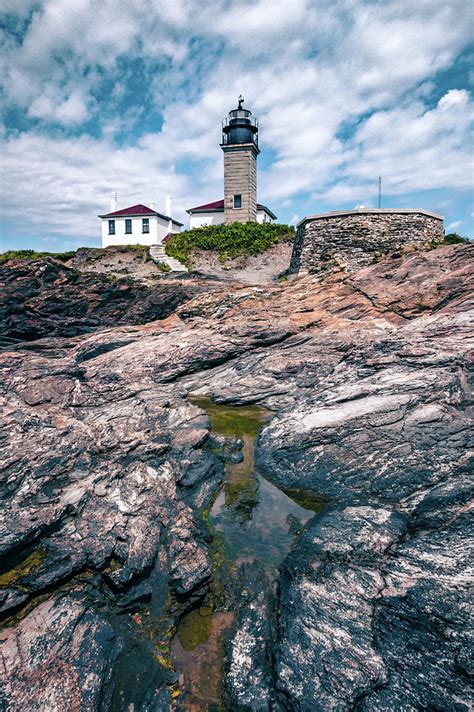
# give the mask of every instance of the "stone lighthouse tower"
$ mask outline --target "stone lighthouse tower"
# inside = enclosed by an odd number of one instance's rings
[[[258,123],[249,110],[243,107],[244,98],[240,95],[237,109],[231,110],[222,125],[222,140],[221,147],[224,153],[224,222],[257,222],[257,181],[256,160],[259,153],[258,142]]]

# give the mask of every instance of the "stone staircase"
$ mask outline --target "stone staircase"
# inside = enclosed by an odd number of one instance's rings
[[[150,246],[149,251],[150,257],[156,262],[162,262],[167,264],[173,272],[188,272],[187,267],[177,260],[171,257],[166,254],[164,245],[160,244]]]

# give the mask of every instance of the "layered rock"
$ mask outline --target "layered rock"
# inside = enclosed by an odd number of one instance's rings
[[[43,710],[47,709],[70,710],[99,709],[103,689],[112,678],[112,670],[123,644],[111,625],[97,614],[77,596],[64,596],[46,600],[38,605],[29,616],[1,634],[3,670],[11,673],[4,678],[3,699],[4,709],[18,709]]]
[[[257,565],[244,564],[239,571],[238,577],[240,584],[239,591],[237,620],[228,652],[228,665],[226,680],[231,708],[238,709],[267,710],[278,705],[277,695],[273,685],[272,656],[276,632],[274,623],[275,617],[275,600],[265,574]]]
[[[276,604],[263,583],[243,594],[233,640],[229,641],[228,684],[233,704],[252,709],[328,710],[467,709],[469,579],[467,567],[470,480],[468,379],[472,266],[469,245],[386,259],[350,276],[308,277],[266,288],[225,285],[190,299],[165,320],[115,326],[71,338],[46,338],[2,353],[2,481],[7,505],[2,533],[2,607],[8,617],[0,636],[7,649],[5,701],[13,711],[22,707],[13,685],[18,677],[24,691],[35,676],[35,635],[51,646],[50,675],[39,674],[37,691],[65,710],[78,706],[109,709],[125,700],[137,709],[169,708],[173,675],[151,644],[153,636],[145,620],[163,617],[170,591],[174,608],[203,596],[211,567],[199,511],[211,501],[223,473],[214,438],[208,439],[209,421],[185,396],[202,393],[232,404],[260,402],[276,413],[259,438],[257,458],[264,475],[285,489],[307,488],[331,499],[330,508],[309,523],[279,575]],[[130,701],[116,681],[136,659],[143,674],[154,680],[151,700],[141,695]],[[83,690],[62,688],[59,639],[78,661]],[[85,633],[77,621],[87,620],[90,634],[85,647],[95,651],[97,676],[88,676],[90,657],[81,657]],[[137,640],[148,641],[144,655],[135,655]],[[131,690],[139,672],[135,667],[127,679]],[[29,653],[16,656],[12,641]],[[41,309],[38,318],[38,334],[44,334]],[[278,626],[273,627],[274,605],[278,605]]]
[[[280,634],[276,657],[277,686],[288,700],[291,709],[314,710],[353,709],[357,702],[371,690],[386,684],[388,677],[385,662],[375,643],[373,628],[374,611],[385,582],[379,567],[389,548],[402,536],[405,528],[404,519],[384,508],[373,506],[348,506],[322,515],[312,522],[298,544],[297,554],[288,559],[284,571],[280,604]]]
[[[116,689],[124,675],[130,677],[121,694],[127,697],[131,689],[142,692],[147,680],[157,679],[157,699],[164,700],[163,707],[142,707],[167,710],[170,698],[166,688],[174,682],[160,648],[147,642],[148,634],[134,618],[139,601],[145,620],[162,617],[167,595],[193,597],[209,579],[211,564],[198,511],[207,504],[221,478],[222,464],[206,446],[209,425],[207,417],[169,388],[157,388],[151,380],[127,378],[132,374],[111,374],[107,367],[99,371],[96,358],[92,380],[85,365],[79,365],[74,358],[56,350],[53,359],[20,350],[4,354],[2,361],[2,441],[1,470],[3,501],[1,524],[1,616],[7,617],[5,642],[19,640],[20,648],[33,630],[52,651],[51,657],[62,656],[61,640],[70,634],[55,623],[63,615],[55,610],[36,617],[36,604],[45,596],[52,602],[61,590],[81,591],[87,611],[92,604],[105,612],[108,623],[92,622],[88,642],[71,641],[71,656],[81,649],[91,649],[73,662],[95,679],[89,697],[68,697],[76,692],[62,688],[63,668],[59,663],[40,675],[37,689],[38,700],[51,698],[57,709],[97,709],[97,701]],[[14,681],[19,677],[28,682],[35,669],[35,650],[8,657],[5,703],[7,710],[25,709]],[[125,640],[131,637],[135,640],[124,646],[122,669],[101,642],[111,627],[118,630],[127,620]],[[97,667],[105,669],[103,675],[94,676]],[[156,623],[151,629],[155,637],[159,628]],[[137,706],[140,696],[129,699]],[[79,683],[82,678],[72,670]]]
[[[179,305],[200,291],[209,289],[212,285],[167,279],[159,279],[148,283],[128,277],[117,278],[108,274],[82,272],[51,258],[44,258],[30,261],[17,260],[0,265],[0,282],[3,286],[0,301],[0,315],[1,345],[34,340],[47,336],[74,336],[117,324],[140,324],[166,317]]]

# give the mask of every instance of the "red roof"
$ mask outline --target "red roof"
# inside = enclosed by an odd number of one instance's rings
[[[201,212],[224,211],[224,199],[216,201],[210,203],[195,207],[187,210],[186,212],[189,214],[196,212]],[[257,210],[264,210],[274,219],[278,218],[271,210],[262,204],[257,204]]]
[[[152,215],[156,215],[167,220],[172,220],[172,222],[180,226],[184,224],[168,216],[166,216],[142,204],[138,204],[133,206],[103,215],[99,215],[100,218],[109,218],[129,216]]]
[[[153,215],[157,214],[156,211],[142,204],[138,204],[133,206],[110,213],[103,217],[121,216],[132,215]]]
[[[198,211],[202,211],[223,210],[224,208],[224,199],[216,201],[207,204],[195,207],[186,211],[189,213]]]

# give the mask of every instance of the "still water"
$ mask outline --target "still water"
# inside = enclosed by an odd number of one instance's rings
[[[326,502],[313,494],[298,490],[284,491],[275,486],[258,473],[255,466],[255,447],[259,432],[272,415],[260,406],[233,406],[216,404],[206,398],[190,398],[191,402],[205,410],[211,420],[211,433],[239,439],[242,445],[240,462],[226,462],[224,481],[206,517],[212,539],[210,548],[215,562],[213,580],[208,597],[202,606],[188,613],[180,622],[172,648],[172,655],[175,668],[180,674],[181,695],[175,709],[188,712],[226,710],[222,695],[222,683],[224,671],[224,646],[227,635],[234,621],[234,613],[226,607],[219,578],[231,579],[238,575],[239,563],[255,561],[262,565],[271,579],[276,575],[279,566],[288,553],[295,538],[301,531],[306,521],[325,506]]]

